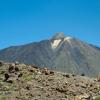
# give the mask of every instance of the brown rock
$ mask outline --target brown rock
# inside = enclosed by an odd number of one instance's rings
[[[65,76],[63,77],[70,78],[70,75],[68,74],[66,74],[62,76]]]
[[[54,72],[52,71],[49,72],[51,73],[49,74],[54,75]]]
[[[42,69],[42,73],[46,74],[44,75],[49,75],[50,73],[48,69],[48,67],[47,69],[46,67]]]
[[[33,69],[29,69],[29,72],[34,73],[36,71]]]
[[[0,67],[3,66],[3,61],[0,61]]]
[[[18,72],[19,70],[19,68],[17,67],[15,67],[15,71]]]
[[[22,77],[23,75],[23,73],[20,73],[18,76],[18,78]]]
[[[100,81],[100,77],[97,77],[96,81],[97,80],[99,83]]]
[[[14,71],[14,67],[11,63],[8,69],[9,73],[13,73]]]
[[[79,95],[75,96],[75,100],[81,100],[86,99],[90,100],[90,96],[87,94],[82,94],[84,95]]]
[[[5,77],[4,81],[7,81],[9,77],[10,77],[8,73],[7,74],[6,72],[4,77]]]
[[[8,80],[7,82],[12,84],[14,82],[12,80]]]
[[[38,67],[34,65],[32,65],[33,68],[38,69]]]

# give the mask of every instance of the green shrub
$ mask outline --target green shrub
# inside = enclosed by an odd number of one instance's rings
[[[100,96],[98,98],[97,96],[95,100],[100,100]]]
[[[0,96],[0,100],[6,100],[6,97],[1,95]]]
[[[31,81],[33,79],[32,75],[28,75],[30,76],[25,76],[24,79],[24,81]]]

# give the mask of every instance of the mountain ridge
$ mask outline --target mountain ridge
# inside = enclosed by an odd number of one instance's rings
[[[99,63],[100,55],[100,50],[94,46],[86,43],[86,42],[81,41],[75,38],[67,36],[66,38],[64,34],[65,33],[60,32],[53,36],[54,37],[48,40],[43,40],[39,42],[32,43],[20,46],[14,46],[6,49],[0,50],[0,60],[3,60],[9,62],[20,61],[18,62],[29,64],[34,64],[40,67],[42,67],[46,66],[52,69],[64,72],[69,72],[75,74],[81,74],[83,73],[89,76],[96,76],[98,75],[100,71],[100,66],[99,68],[100,62]]]

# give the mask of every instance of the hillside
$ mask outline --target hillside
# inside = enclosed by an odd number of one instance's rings
[[[19,64],[18,62],[14,63],[8,63],[0,62],[0,100],[97,100],[94,98],[99,98],[100,92],[100,78],[90,78],[83,75],[80,76],[72,74],[58,72],[50,70],[46,68],[39,68],[33,65],[31,65]],[[96,99],[99,100],[100,100],[100,99]]]
[[[30,64],[34,64],[37,66],[42,67],[46,66],[50,69],[51,69],[62,72],[68,72],[73,74],[77,74],[79,75],[84,74],[88,76],[95,77],[97,77],[100,73],[99,74],[100,70],[100,48],[89,44],[80,40],[77,39],[69,36],[65,36],[64,33],[56,33],[52,38],[48,40],[44,40],[39,42],[35,42],[28,44],[20,46],[11,46],[13,47],[6,48],[0,51],[0,60],[2,60],[6,62],[13,62],[17,61],[21,63]]]

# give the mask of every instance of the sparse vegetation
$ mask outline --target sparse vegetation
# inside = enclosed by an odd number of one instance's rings
[[[95,100],[100,100],[100,96],[98,97],[96,97]]]
[[[0,67],[0,100],[8,100],[9,97],[9,100],[43,100],[47,100],[50,98],[51,100],[55,99],[56,100],[61,100],[61,98],[65,98],[65,100],[74,100],[74,99],[76,95],[76,98],[84,97],[89,98],[91,94],[97,95],[98,97],[100,84],[98,80],[96,78],[95,80],[84,76],[79,76],[66,73],[67,74],[61,73],[57,73],[59,72],[52,71],[47,68],[44,68],[40,69],[36,67],[30,67],[27,65],[23,64],[19,64],[18,67],[19,65],[18,69],[15,69],[17,65],[16,64],[3,63],[3,66]],[[99,97],[94,100],[99,100],[100,98],[100,97]],[[13,65],[13,70],[11,66],[11,65]],[[80,91],[82,95],[79,95]],[[2,70],[3,72],[3,73],[1,72]],[[95,82],[95,86],[94,84]],[[81,100],[80,98],[79,100]]]

